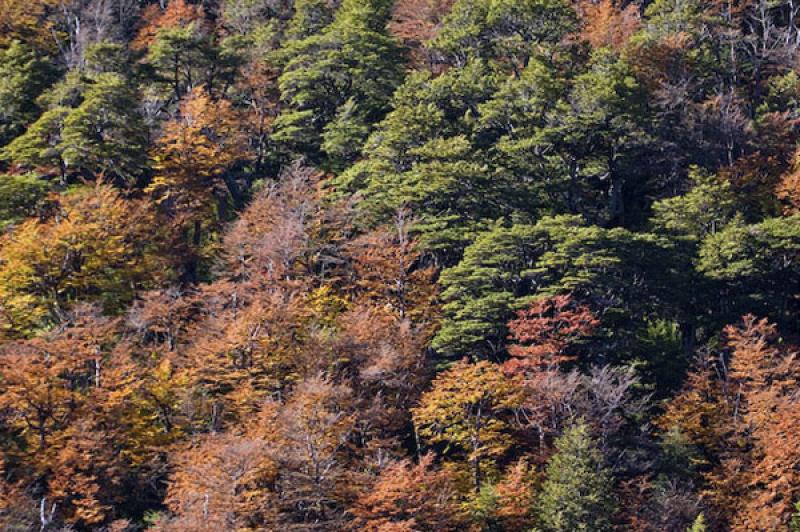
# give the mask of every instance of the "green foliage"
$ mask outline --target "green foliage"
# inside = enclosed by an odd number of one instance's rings
[[[556,440],[556,452],[548,462],[546,470],[547,479],[543,482],[537,506],[539,529],[544,532],[565,532],[584,531],[601,532],[613,529],[611,519],[615,512],[615,505],[612,495],[612,479],[609,471],[605,466],[603,456],[596,447],[586,424],[579,420],[576,424],[566,429],[563,435]]]
[[[756,311],[780,321],[788,319],[793,309],[794,290],[792,286],[800,276],[800,216],[789,217],[769,218],[757,224],[748,225],[740,218],[736,218],[720,231],[709,235],[702,242],[699,252],[698,271],[711,281],[721,283],[727,297],[720,302],[733,314]],[[730,314],[721,316],[730,320]]]
[[[487,531],[499,530],[496,521],[495,515],[498,508],[498,495],[494,484],[490,483],[484,483],[480,488],[479,492],[472,497],[466,504],[466,511],[470,519],[479,530],[483,531]]]
[[[487,0],[458,0],[443,22],[443,28],[431,44],[432,48],[446,57],[452,64],[463,66],[470,58],[487,57],[507,60],[523,69],[532,55],[547,53],[568,33],[576,28],[577,24],[575,12],[569,4],[562,0]]]
[[[18,41],[13,41],[8,48],[0,51],[0,147],[6,144],[21,133],[36,117],[40,111],[35,98],[45,89],[52,78],[53,69],[48,62],[33,50],[30,46]]]
[[[515,225],[507,227],[500,223],[481,235],[465,250],[464,257],[458,265],[444,271],[441,278],[444,319],[441,328],[432,342],[433,347],[447,354],[479,353],[485,356],[493,356],[503,352],[506,333],[505,324],[515,310],[521,308],[533,298],[573,292],[606,315],[606,320],[645,316],[658,304],[657,297],[660,293],[665,298],[670,275],[665,258],[666,248],[653,236],[636,234],[620,229],[608,230],[588,225],[577,216],[545,217],[534,225]]]
[[[37,174],[30,173],[19,175],[0,175],[0,230],[36,213],[39,205],[50,187],[49,183],[41,179]]]
[[[689,529],[687,529],[687,532],[706,532],[707,528],[704,514],[700,513],[695,520]]]
[[[670,320],[660,319],[646,320],[643,328],[637,332],[634,349],[635,357],[633,362],[641,376],[642,382],[653,390],[657,397],[666,396],[680,388],[685,377],[689,364],[684,346],[679,324]]]
[[[43,100],[59,103],[41,115],[24,134],[14,140],[2,152],[3,157],[17,164],[29,167],[57,168],[62,176],[68,172],[100,174],[129,181],[141,174],[146,163],[146,128],[137,113],[137,97],[128,80],[117,73],[100,73],[91,79],[76,80],[71,78],[47,95]],[[62,102],[74,103],[74,107],[65,107]]]
[[[696,476],[698,467],[701,463],[702,459],[695,445],[693,445],[689,437],[685,434],[677,427],[671,427],[663,434],[660,442],[662,453],[662,461],[660,465],[660,471],[669,478],[676,479],[691,479]]]
[[[118,177],[129,181],[141,174],[146,164],[146,128],[136,112],[137,96],[125,78],[115,73],[104,73],[98,75],[86,90],[83,102],[64,118],[61,140],[58,149],[66,167],[84,169],[96,174]]]
[[[104,73],[114,73],[124,76],[128,75],[133,67],[129,52],[126,47],[118,43],[107,41],[102,41],[88,46],[85,55],[86,70],[93,76],[97,76]]]
[[[331,23],[334,17],[334,12],[328,0],[298,0],[294,2],[294,13],[291,20],[288,25],[286,32],[287,38],[295,40],[301,40],[318,33]]]
[[[358,151],[352,147],[345,149],[345,144],[362,145],[370,126],[386,113],[390,96],[401,80],[401,55],[397,44],[385,33],[384,26],[388,15],[386,2],[379,0],[346,0],[336,13],[334,20],[320,33],[315,33],[291,45],[290,55],[279,81],[280,95],[286,106],[274,124],[273,140],[284,146],[292,154],[304,154],[319,163],[326,155],[334,169],[352,161]],[[323,146],[332,149],[331,153],[322,153]]]
[[[635,205],[636,191],[643,187],[646,177],[639,161],[647,148],[648,136],[645,128],[646,110],[644,94],[629,65],[606,50],[600,50],[593,55],[589,71],[576,77],[569,93],[557,102],[548,112],[543,127],[535,129],[531,137],[521,139],[502,148],[521,158],[521,163],[512,167],[518,174],[535,176],[548,187],[542,193],[549,196],[549,201],[562,209],[581,213],[593,222],[605,224],[623,224]]]
[[[24,134],[15,139],[0,152],[0,158],[12,161],[24,166],[57,168],[62,176],[65,172],[65,164],[61,156],[60,143],[64,120],[71,110],[66,107],[56,107],[46,111],[32,124],[28,128]]]
[[[395,108],[378,127],[366,144],[363,151],[368,157],[352,166],[337,179],[337,184],[345,191],[363,190],[363,197],[357,206],[365,223],[370,226],[388,222],[400,208],[409,208],[416,221],[412,230],[426,250],[437,252],[443,262],[450,263],[483,225],[507,212],[503,205],[509,196],[506,190],[508,183],[504,176],[493,173],[482,154],[471,141],[477,107],[490,96],[494,87],[493,76],[485,63],[476,61],[436,78],[423,74],[411,76],[395,95]]]
[[[154,70],[157,78],[162,84],[171,89],[175,98],[179,98],[188,91],[195,81],[203,80],[203,73],[211,64],[212,49],[208,36],[197,21],[185,25],[165,28],[159,30],[154,41],[148,51],[147,60]]]
[[[679,236],[688,237],[694,241],[698,241],[722,229],[733,219],[736,212],[736,203],[730,184],[706,173],[695,167],[690,175],[693,185],[692,189],[683,195],[657,202],[653,205],[654,214],[652,222],[656,229]]]
[[[796,532],[800,531],[800,502],[796,502],[794,506],[796,511],[792,514],[790,525],[790,532]]]

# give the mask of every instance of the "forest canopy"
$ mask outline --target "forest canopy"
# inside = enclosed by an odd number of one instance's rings
[[[139,532],[143,531],[602,532],[800,531],[800,2],[780,0],[0,0],[0,530]]]

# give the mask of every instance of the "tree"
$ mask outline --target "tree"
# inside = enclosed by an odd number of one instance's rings
[[[69,109],[59,106],[46,111],[20,136],[3,148],[0,152],[0,159],[15,161],[25,166],[42,168],[46,171],[55,172],[61,176],[61,181],[66,183],[66,164],[62,157],[59,149],[61,132],[64,120],[69,113]]]
[[[505,364],[505,370],[514,373],[523,373],[528,369],[535,371],[539,369],[553,369],[566,362],[573,362],[575,357],[566,352],[567,348],[593,333],[599,322],[587,307],[576,303],[568,296],[556,296],[551,298],[536,301],[528,308],[517,312],[517,317],[508,324],[510,336],[515,342],[509,349],[509,354],[514,358]]]
[[[161,89],[161,97],[172,102],[177,102],[197,88],[201,88],[208,94],[222,97],[220,90],[231,85],[240,60],[239,53],[233,48],[218,45],[202,5],[193,5],[183,0],[171,0],[162,11],[157,5],[151,5],[145,12],[142,25],[132,47],[137,51],[146,51],[146,60],[155,75],[155,81]]]
[[[352,146],[360,146],[364,141],[371,125],[385,114],[391,94],[399,83],[401,59],[397,46],[385,32],[385,25],[388,15],[388,5],[382,0],[346,0],[336,13],[334,20],[320,33],[312,35],[294,44],[289,59],[279,80],[281,98],[286,105],[274,124],[273,139],[287,148],[292,154],[308,156],[315,163],[325,159],[332,168],[340,169],[352,162],[359,150]]]
[[[62,88],[68,96],[72,96],[72,102],[64,101],[57,91],[46,95],[45,101],[51,98],[58,102],[40,116],[27,130],[4,148],[2,156],[21,166],[32,167],[56,167],[63,181],[69,173],[79,173],[86,177],[101,176],[130,183],[142,174],[145,164],[144,152],[147,134],[144,125],[137,113],[137,98],[127,79],[117,73],[101,73],[90,79],[69,79]]]
[[[3,0],[0,4],[0,46],[4,48],[16,41],[29,42],[39,48],[49,49],[53,47],[50,32],[53,26],[52,21],[47,19],[47,13],[56,3],[51,0],[36,0],[32,1],[16,0]]]
[[[86,90],[82,103],[64,118],[59,149],[66,168],[85,169],[97,175],[116,177],[129,182],[141,175],[146,163],[145,150],[147,135],[144,124],[136,112],[137,98],[128,80],[115,73],[104,73],[98,75]]]
[[[722,230],[734,217],[737,211],[736,199],[729,182],[710,175],[695,167],[689,175],[693,183],[691,190],[679,196],[659,201],[653,204],[654,215],[651,222],[659,229],[698,242],[708,235]]]
[[[36,214],[44,208],[42,204],[51,185],[35,174],[29,173],[18,175],[6,175],[0,176],[0,228],[4,228],[21,221],[25,218]]]
[[[592,222],[607,226],[623,226],[639,207],[633,203],[639,191],[645,186],[644,177],[638,173],[635,161],[646,152],[648,137],[646,129],[646,110],[643,91],[628,64],[607,50],[599,50],[593,54],[589,70],[575,78],[568,94],[557,102],[547,113],[544,126],[535,129],[531,137],[515,139],[502,145],[503,151],[517,157],[509,162],[517,175],[534,177],[548,185],[545,191],[548,202],[561,212],[580,213]]]
[[[435,36],[443,19],[452,7],[454,0],[402,0],[394,4],[392,11],[392,16],[388,27],[390,34],[394,37],[406,48],[410,50],[413,63],[419,64],[424,61],[426,52],[423,48],[424,44]]]
[[[170,479],[166,502],[174,514],[173,518],[158,523],[157,530],[171,531],[217,527],[222,531],[238,527],[255,526],[264,522],[263,512],[268,512],[268,505],[271,501],[270,485],[274,484],[277,473],[276,466],[268,452],[269,442],[261,438],[228,434],[212,434],[204,437],[196,444],[181,450],[172,457],[174,471]]]
[[[726,458],[729,463],[723,463],[722,471],[712,477],[712,482],[723,491],[735,490],[740,481],[750,488],[747,495],[739,500],[739,505],[734,505],[733,527],[739,529],[751,529],[761,526],[778,529],[786,526],[792,513],[794,501],[800,491],[800,475],[794,473],[800,460],[800,447],[792,441],[783,441],[782,438],[800,424],[800,408],[791,395],[800,373],[795,353],[778,345],[776,327],[765,319],[759,320],[748,314],[738,326],[729,326],[725,329],[728,345],[732,351],[730,366],[730,376],[733,386],[729,393],[736,404],[734,412],[734,431],[740,437],[752,437],[752,449],[741,449],[750,453],[752,468],[745,471],[738,470],[739,458],[736,452]],[[736,475],[730,471],[741,471]]]
[[[723,354],[718,360],[701,358],[699,366],[689,378],[686,390],[669,404],[663,421],[676,426],[706,453],[707,458],[714,466],[703,471],[708,484],[708,497],[726,524],[737,530],[757,529],[762,526],[778,529],[786,526],[790,519],[800,480],[793,472],[800,457],[800,451],[794,441],[782,439],[799,422],[797,404],[791,393],[799,373],[795,354],[777,341],[777,329],[773,324],[750,315],[744,317],[739,325],[725,327],[725,337],[729,358]]]
[[[319,33],[333,21],[334,17],[334,10],[330,2],[326,0],[298,0],[293,4],[294,12],[287,26],[286,34],[289,39],[298,41]]]
[[[159,258],[148,252],[158,245],[158,240],[144,237],[145,232],[153,228],[153,220],[145,206],[133,200],[125,200],[110,186],[101,184],[62,196],[51,218],[27,220],[2,240],[3,259],[0,263],[0,300],[12,334],[29,334],[38,328],[64,319],[64,312],[74,300],[92,299],[101,301],[108,311],[117,310],[132,298],[137,288],[146,287],[158,279]]]
[[[478,493],[484,479],[486,465],[503,456],[513,442],[508,430],[508,422],[504,419],[519,403],[520,397],[513,381],[506,378],[497,366],[485,361],[473,364],[463,359],[436,377],[430,390],[423,395],[420,406],[412,410],[415,425],[420,436],[431,443],[442,443],[465,454],[466,460],[471,464],[473,487]]]
[[[351,258],[356,279],[355,283],[359,291],[365,299],[379,303],[386,303],[402,319],[407,317],[420,318],[430,313],[429,309],[436,292],[433,279],[436,270],[431,266],[424,266],[422,257],[417,244],[409,236],[409,229],[413,222],[409,217],[409,212],[400,211],[396,217],[394,227],[380,228],[357,238],[347,244],[347,254]]]
[[[125,429],[130,420],[125,407],[134,393],[139,372],[125,348],[116,343],[120,321],[101,317],[97,309],[87,305],[78,305],[70,312],[69,321],[49,334],[29,340],[4,343],[0,352],[0,372],[7,386],[1,407],[10,414],[6,428],[18,443],[4,446],[4,454],[15,457],[12,475],[26,478],[26,489],[39,500],[41,524],[46,527],[48,522],[60,522],[88,528],[108,523],[137,497],[147,498],[150,490],[144,487],[147,467],[136,470],[128,460],[129,443]]]
[[[151,193],[172,225],[181,233],[175,244],[182,251],[181,264],[183,277],[190,281],[198,281],[200,263],[207,251],[203,248],[224,219],[220,209],[225,205],[229,192],[224,176],[234,162],[246,156],[243,139],[236,121],[237,115],[227,100],[213,100],[201,88],[195,88],[181,103],[179,116],[165,125],[162,135],[156,142],[152,155],[155,177],[145,191]]]
[[[39,109],[36,103],[36,97],[44,91],[51,79],[53,73],[52,69],[46,61],[29,46],[19,41],[13,41],[7,49],[0,51],[0,110],[0,146],[4,145],[24,131],[25,127],[37,117]]]
[[[462,66],[471,58],[484,57],[495,58],[507,61],[517,72],[525,67],[533,55],[549,55],[563,37],[577,26],[575,12],[569,4],[561,0],[526,0],[522,2],[514,2],[506,0],[492,0],[486,3],[473,0],[460,0],[455,3],[443,22],[443,27],[431,44],[433,50],[444,56],[444,60],[455,66]]]
[[[359,490],[360,478],[348,464],[348,449],[356,420],[351,408],[352,391],[346,386],[334,384],[321,378],[310,378],[299,385],[278,418],[281,441],[274,453],[281,470],[280,484],[282,488],[281,506],[284,527],[304,524],[322,529],[342,528],[343,524],[343,508],[352,504]]]
[[[539,479],[536,470],[523,458],[509,467],[504,475],[494,487],[497,503],[495,514],[496,518],[500,523],[504,530],[517,530],[530,529],[534,522],[534,510],[536,503],[536,491]]]
[[[350,511],[355,518],[352,525],[353,529],[374,532],[388,530],[407,531],[423,529],[450,531],[459,530],[463,524],[458,505],[458,494],[450,474],[436,467],[433,463],[433,454],[424,455],[418,464],[412,464],[405,460],[387,466],[382,470],[373,487],[368,491],[362,494]]]
[[[579,3],[579,10],[583,24],[581,35],[595,48],[600,48],[608,46],[618,49],[623,48],[632,35],[641,27],[639,8],[635,3],[630,3],[625,7],[621,7],[622,2],[618,2],[614,0],[602,0],[596,3],[589,1]]]
[[[581,420],[563,433],[556,442],[557,451],[548,462],[545,477],[537,503],[539,526],[543,531],[569,531],[584,530],[600,531],[612,529],[611,519],[616,511],[611,492],[611,475],[603,463],[603,457],[593,445],[588,428]]]
[[[768,218],[757,224],[748,224],[739,216],[717,233],[707,235],[700,245],[697,270],[709,280],[721,283],[724,289],[720,307],[729,312],[722,315],[722,320],[733,320],[736,314],[755,309],[781,323],[788,323],[789,317],[794,311],[793,292],[788,287],[787,280],[795,278],[797,265],[796,261],[800,232],[800,218],[792,216],[779,218]]]
[[[409,209],[416,222],[410,228],[411,235],[418,236],[423,249],[436,252],[441,262],[449,263],[457,257],[476,232],[487,221],[503,214],[503,176],[493,176],[483,154],[470,139],[473,128],[471,117],[477,112],[478,106],[490,96],[495,83],[485,62],[475,61],[460,69],[454,69],[436,78],[428,74],[412,75],[395,95],[395,108],[377,128],[366,144],[364,151],[368,156],[336,178],[335,184],[344,192],[364,191],[357,207],[365,221],[370,227],[388,223],[399,210]]]
[[[444,320],[432,346],[445,354],[473,352],[482,356],[498,356],[504,353],[507,334],[505,325],[517,310],[529,304],[536,298],[571,293],[598,313],[613,314],[616,319],[635,319],[668,302],[670,294],[665,291],[670,273],[665,267],[666,251],[657,239],[647,234],[634,234],[622,229],[609,230],[587,225],[577,216],[542,217],[535,225],[519,224],[507,227],[499,223],[481,235],[466,249],[463,259],[458,265],[443,271],[441,278]],[[629,283],[634,278],[648,284],[647,296]]]

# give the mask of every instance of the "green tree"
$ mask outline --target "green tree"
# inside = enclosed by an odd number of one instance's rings
[[[320,32],[332,22],[334,18],[334,11],[331,4],[328,0],[298,0],[294,2],[294,12],[292,18],[289,22],[286,31],[286,38],[299,41]]]
[[[409,208],[417,221],[412,230],[426,250],[435,251],[445,264],[460,257],[460,252],[478,230],[489,221],[509,212],[504,208],[506,178],[493,173],[483,153],[473,142],[474,118],[480,105],[490,97],[494,89],[494,75],[485,62],[475,60],[462,68],[452,70],[436,78],[424,73],[411,75],[395,96],[393,110],[370,137],[363,150],[367,157],[350,168],[337,179],[336,184],[344,192],[364,192],[358,206],[363,222],[370,226],[387,222],[401,208]]]
[[[97,76],[87,88],[82,103],[64,118],[61,141],[57,148],[61,153],[65,166],[130,181],[142,174],[146,164],[146,151],[147,133],[144,124],[136,110],[138,101],[135,91],[131,88],[129,80],[116,73],[102,73]]]
[[[320,33],[312,35],[291,45],[290,57],[278,82],[285,108],[275,121],[273,139],[292,153],[307,156],[314,161],[326,160],[334,168],[341,168],[353,160],[358,150],[351,147],[363,144],[371,124],[380,120],[387,111],[390,97],[401,80],[402,55],[395,41],[385,33],[385,26],[388,15],[388,4],[383,0],[346,0],[337,12],[333,21]],[[323,146],[330,151],[323,154]]]
[[[604,458],[593,442],[588,426],[583,421],[579,421],[556,440],[556,452],[549,461],[546,470],[547,479],[543,482],[537,505],[540,530],[547,532],[601,531],[612,530],[611,518],[615,512],[615,506],[612,494],[612,476],[604,464]]]
[[[128,80],[119,74],[108,72],[89,78],[70,77],[39,99],[51,106],[21,135],[3,149],[2,157],[24,167],[37,168],[55,168],[64,180],[71,173],[95,175],[103,173],[107,177],[129,181],[141,175],[145,167],[147,134],[143,122],[137,112],[138,99]]]
[[[587,224],[578,216],[543,217],[536,225],[516,224],[509,227],[499,223],[480,235],[466,250],[459,264],[442,272],[441,278],[444,319],[431,346],[445,354],[473,353],[491,357],[503,355],[507,333],[505,324],[517,310],[529,304],[533,298],[572,293],[604,317],[605,321],[621,327],[643,319],[668,301],[670,283],[674,281],[668,258],[669,247],[666,242],[646,234],[635,234],[622,229],[605,229]]]
[[[27,45],[18,41],[13,41],[7,49],[0,49],[0,146],[4,145],[23,132],[29,123],[33,122],[41,110],[36,102],[36,98],[46,87],[51,80],[53,73],[53,69],[48,62]]]
[[[559,212],[580,213],[593,222],[605,225],[625,225],[641,198],[647,175],[639,162],[646,152],[647,143],[645,95],[627,63],[607,50],[599,50],[594,54],[588,71],[575,78],[569,91],[548,110],[542,127],[534,128],[522,136],[512,135],[504,139],[499,148],[502,154],[507,156],[509,169],[519,178],[533,180],[544,185],[540,191],[549,206]]]
[[[39,204],[45,196],[50,186],[48,182],[42,179],[38,175],[29,173],[18,175],[0,175],[0,230],[20,221],[27,217],[32,216],[37,212]]]
[[[800,278],[800,216],[769,218],[757,224],[748,224],[739,216],[718,232],[707,235],[700,245],[697,269],[708,280],[718,284],[716,309],[718,321],[730,323],[738,316],[747,312],[755,312],[790,326],[797,309],[795,286]]]
[[[576,13],[568,3],[562,0],[458,0],[443,22],[443,28],[431,43],[431,48],[445,57],[447,62],[456,66],[463,66],[472,58],[491,58],[506,61],[517,73],[526,66],[533,55],[549,54],[565,35],[577,27]]]
[[[699,242],[708,235],[722,230],[736,215],[736,199],[729,183],[705,172],[695,166],[690,173],[690,179],[693,186],[689,191],[682,195],[659,201],[653,204],[653,216],[651,221],[657,230]]]

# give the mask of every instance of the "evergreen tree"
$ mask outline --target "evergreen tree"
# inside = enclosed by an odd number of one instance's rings
[[[676,282],[669,264],[668,245],[651,235],[636,234],[620,229],[608,230],[588,225],[576,216],[543,217],[536,225],[517,224],[507,227],[500,222],[480,235],[466,250],[460,263],[442,272],[441,279],[444,318],[440,329],[432,343],[433,347],[445,354],[475,353],[484,356],[498,356],[504,352],[507,333],[505,325],[515,310],[523,308],[534,298],[572,293],[619,328],[623,322],[629,326],[670,303],[670,283]]]
[[[82,103],[65,117],[58,147],[67,169],[74,168],[121,179],[129,182],[141,175],[146,164],[146,150],[147,132],[143,122],[137,112],[137,95],[130,87],[130,82],[119,74],[104,73],[98,75],[87,88]]]
[[[615,512],[615,505],[612,494],[612,477],[603,462],[604,458],[593,442],[587,425],[581,420],[574,425],[566,429],[563,435],[556,440],[556,452],[548,462],[546,470],[547,479],[543,482],[537,503],[539,527],[543,532],[563,532],[586,531],[598,532],[613,530],[611,519]]]
[[[357,204],[364,223],[370,226],[387,222],[400,208],[409,208],[417,221],[412,228],[424,249],[436,252],[441,261],[448,264],[457,258],[476,232],[489,221],[508,212],[505,208],[509,194],[505,191],[506,179],[493,173],[482,152],[473,143],[474,118],[480,105],[489,98],[494,88],[494,77],[485,62],[475,61],[460,69],[456,69],[435,78],[427,74],[412,75],[395,95],[395,108],[377,128],[363,148],[368,157],[352,166],[335,181],[346,192],[364,191],[363,199]]]
[[[292,46],[291,55],[279,80],[281,98],[287,106],[275,122],[273,139],[293,154],[306,156],[317,163],[325,160],[333,168],[341,168],[351,162],[358,151],[351,147],[363,144],[370,125],[377,121],[386,113],[390,97],[401,80],[401,53],[393,39],[386,34],[385,27],[388,15],[388,6],[384,0],[346,0],[337,11],[333,22],[320,33],[311,35]],[[330,151],[323,153],[323,145]]]
[[[147,138],[145,126],[137,112],[138,102],[136,93],[130,88],[130,81],[117,73],[100,73],[92,78],[69,77],[61,84],[41,97],[40,101],[52,105],[25,132],[3,149],[2,157],[21,166],[35,168],[56,169],[64,180],[68,174],[101,175],[129,182],[142,174],[146,162],[145,145]]]
[[[37,96],[46,88],[52,77],[53,69],[43,58],[27,45],[19,41],[13,41],[8,48],[0,51],[0,146],[4,145],[23,132],[28,125],[35,120],[40,110],[36,102]]]
[[[576,77],[569,92],[548,110],[542,127],[532,129],[530,137],[511,138],[500,144],[501,153],[508,154],[512,170],[522,178],[531,179],[544,186],[541,190],[550,206],[560,212],[579,213],[594,223],[605,225],[626,225],[632,213],[642,209],[637,203],[646,189],[646,175],[637,161],[646,153],[647,138],[644,94],[627,63],[605,50],[600,50],[593,56],[589,71]]]
[[[36,214],[50,186],[47,182],[35,174],[23,174],[19,175],[0,175],[0,230],[25,218]]]

